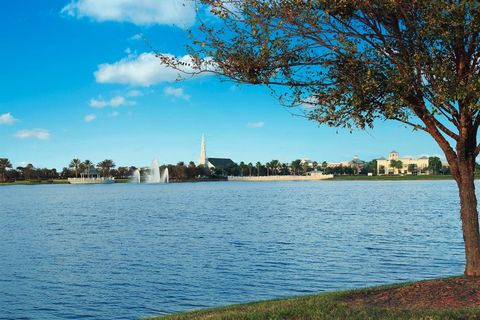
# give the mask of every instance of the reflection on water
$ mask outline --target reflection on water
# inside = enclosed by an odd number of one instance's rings
[[[89,319],[133,319],[143,316],[270,298],[459,274],[463,271],[463,247],[458,209],[458,192],[453,181],[358,182],[323,182],[202,183],[159,185],[125,184],[108,185],[12,186],[0,188],[0,317],[13,318],[28,317],[38,319],[82,318]]]

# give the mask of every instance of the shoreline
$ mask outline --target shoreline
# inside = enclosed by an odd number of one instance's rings
[[[234,320],[267,319],[350,319],[362,320],[379,319],[393,320],[402,319],[480,319],[480,305],[475,295],[476,290],[480,285],[480,280],[459,276],[451,277],[385,285],[349,290],[339,290],[307,295],[251,302],[196,310],[158,316],[154,316],[143,318],[150,320],[204,320],[229,319]],[[463,301],[461,297],[464,290],[474,292],[468,295],[469,301]],[[437,295],[440,291],[443,295]]]
[[[217,179],[200,179],[178,180],[172,180],[168,183],[187,183],[210,182],[267,182],[278,181],[276,182],[285,181],[414,181],[449,180],[453,180],[453,177],[449,175],[424,175],[392,176],[371,176],[357,175],[355,176],[335,176],[331,178],[315,179],[310,178],[300,179],[289,178],[289,176],[278,176],[280,177],[285,177],[281,179],[271,179],[267,176],[258,178],[259,177],[239,177],[231,180],[215,178]],[[13,182],[6,182],[0,183],[0,186],[17,185],[48,185],[69,184],[68,179],[58,179],[54,180],[20,180]],[[131,179],[116,179],[114,184],[121,183],[129,183]],[[477,181],[480,177],[475,177]]]

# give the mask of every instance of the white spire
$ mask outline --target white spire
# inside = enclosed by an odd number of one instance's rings
[[[206,148],[204,134],[202,134],[201,147],[199,162],[198,164],[201,165],[205,166],[207,165]]]

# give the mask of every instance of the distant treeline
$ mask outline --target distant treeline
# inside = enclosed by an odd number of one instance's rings
[[[207,168],[203,166],[198,166],[192,161],[187,164],[179,161],[176,165],[171,164],[159,166],[162,171],[168,167],[170,179],[177,180],[216,179],[228,176],[257,176],[280,175],[306,175],[313,171],[320,171],[326,174],[343,175],[365,175],[369,173],[377,174],[377,160],[366,162],[362,165],[336,166],[332,167],[326,162],[318,163],[298,159],[289,163],[283,163],[278,160],[273,160],[266,163],[256,162],[255,164],[242,162],[233,164],[227,167],[219,168]],[[101,176],[111,176],[117,179],[129,179],[135,170],[140,170],[142,175],[146,174],[149,168],[139,168],[132,166],[117,167],[112,159],[106,159],[96,164],[89,160],[74,159],[60,171],[56,169],[38,168],[31,164],[14,168],[8,158],[0,158],[0,182],[11,182],[21,180],[52,180],[72,178],[82,175],[90,175],[97,174]],[[432,174],[450,174],[448,168],[437,167],[432,164]],[[480,173],[480,165],[477,164],[477,172]]]

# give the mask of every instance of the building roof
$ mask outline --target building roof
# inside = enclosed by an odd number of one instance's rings
[[[208,162],[216,168],[225,168],[235,164],[231,159],[225,158],[208,158]]]
[[[398,155],[398,152],[394,150],[389,153],[397,153]]]
[[[382,157],[380,158],[376,159],[378,160],[386,160],[386,158]]]
[[[424,156],[423,156],[418,159],[428,159],[428,157]]]
[[[351,160],[350,163],[355,164],[360,164],[358,165],[362,164],[365,164],[365,161],[359,159],[359,158],[355,158]]]

